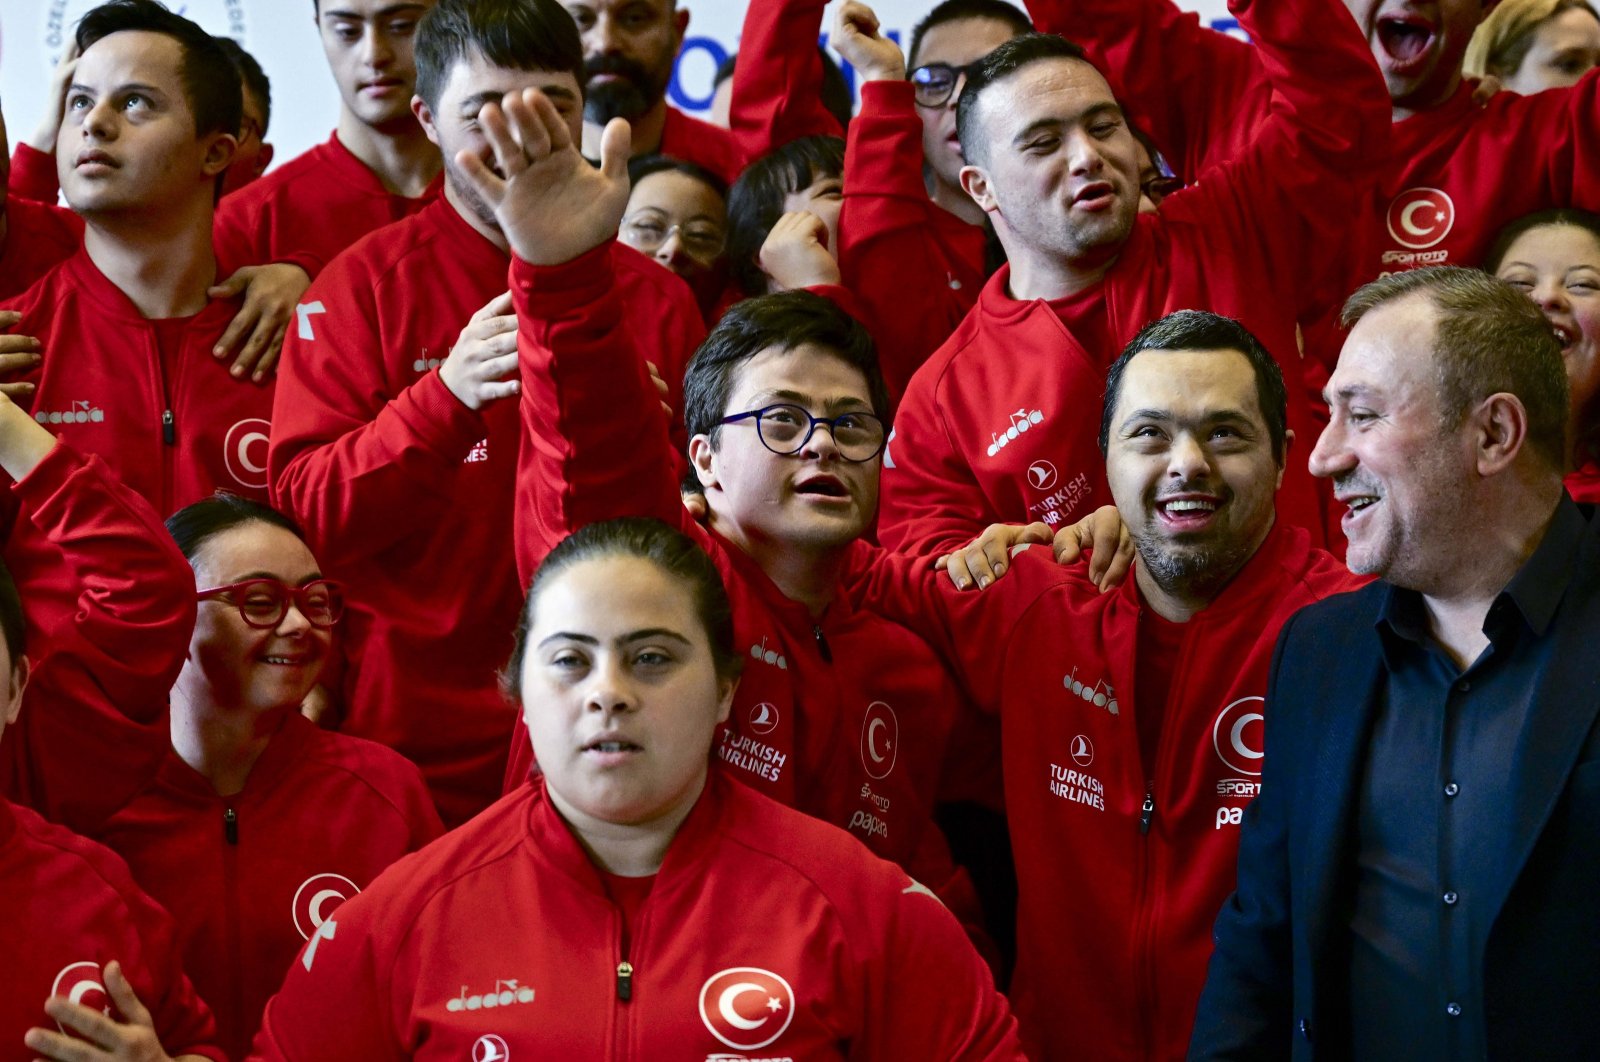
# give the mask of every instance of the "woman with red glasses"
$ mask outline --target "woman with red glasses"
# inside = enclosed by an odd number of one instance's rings
[[[220,493],[178,511],[165,524],[195,572],[198,613],[186,660],[170,695],[172,750],[153,785],[113,817],[102,838],[127,860],[136,878],[178,921],[185,968],[217,1016],[221,1044],[231,1057],[244,1058],[267,1001],[305,941],[325,923],[339,903],[357,893],[393,861],[439,835],[443,830],[416,766],[380,744],[321,730],[298,712],[329,656],[343,608],[341,586],[323,576],[295,524],[275,509]]]

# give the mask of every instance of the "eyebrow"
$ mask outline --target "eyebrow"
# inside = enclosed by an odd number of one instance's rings
[[[419,3],[402,3],[383,8],[373,13],[370,17],[374,19],[380,19],[404,13],[425,12],[426,5]],[[347,9],[321,11],[322,16],[362,21],[368,17]]]
[[[1377,393],[1375,389],[1367,385],[1355,384],[1341,388],[1330,395],[1328,391],[1324,390],[1322,396],[1325,403],[1331,405],[1335,399],[1346,401],[1351,399],[1373,395]]]
[[[1255,427],[1256,423],[1246,412],[1236,409],[1227,409],[1210,411],[1197,418],[1178,418],[1170,410],[1152,409],[1138,409],[1129,414],[1120,424],[1124,428],[1133,422],[1142,420],[1169,423],[1188,422],[1206,424],[1213,424],[1223,422],[1235,422]]]
[[[158,87],[144,83],[133,82],[121,84],[116,87],[109,93],[113,95],[130,92],[139,92],[164,97],[165,93]],[[93,95],[95,88],[75,82],[69,87],[68,92],[82,92]]]
[[[1107,114],[1122,117],[1121,107],[1112,102],[1102,102],[1093,105],[1076,115],[1065,117],[1054,116],[1038,119],[1028,125],[1013,138],[1013,144],[1017,145],[1040,132],[1057,130],[1066,125],[1081,122],[1086,122]]]
[[[789,390],[775,390],[766,392],[759,392],[754,398],[758,401],[764,397],[809,408],[814,401],[813,396]],[[822,404],[824,411],[845,410],[856,412],[871,412],[871,405],[864,400],[853,396],[847,396],[826,401]]]
[[[693,644],[690,639],[679,633],[668,628],[656,627],[637,630],[614,639],[614,644],[623,645],[642,640],[665,638],[688,646]],[[537,643],[542,647],[554,641],[570,641],[592,646],[600,646],[600,640],[594,636],[575,632],[554,632]]]
[[[288,582],[279,578],[277,574],[269,571],[254,571],[230,580],[229,583],[239,583],[259,579],[267,579]],[[310,574],[305,576],[295,585],[302,586],[308,583],[316,581],[324,577],[319,571],[314,571]]]

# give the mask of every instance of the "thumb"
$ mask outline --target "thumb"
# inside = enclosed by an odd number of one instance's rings
[[[129,1024],[148,1026],[152,1025],[151,1016],[138,997],[123,971],[120,962],[112,961],[105,966],[103,971],[106,990],[117,1008]]]
[[[512,297],[510,292],[506,291],[496,296],[482,307],[473,315],[472,320],[476,321],[498,316],[503,316],[510,313],[512,309]]]
[[[248,285],[253,274],[249,266],[239,270],[229,277],[208,289],[207,294],[210,299],[224,299],[233,297],[243,292]]]
[[[1017,547],[1026,544],[1047,544],[1052,542],[1055,536],[1053,530],[1046,524],[1041,521],[1035,521],[1019,529],[1012,547],[1014,553]]]
[[[601,171],[608,180],[627,182],[627,169],[631,148],[631,127],[625,119],[614,118],[606,126],[602,134],[600,153]]]

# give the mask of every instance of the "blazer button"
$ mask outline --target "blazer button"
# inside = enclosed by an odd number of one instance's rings
[[[1312,1028],[1309,1019],[1301,1018],[1298,1022],[1298,1030],[1301,1036],[1308,1042],[1312,1040]]]

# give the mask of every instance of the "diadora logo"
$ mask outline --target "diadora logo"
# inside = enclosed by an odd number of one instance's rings
[[[874,779],[884,779],[893,769],[897,758],[898,732],[897,718],[891,707],[881,700],[870,704],[864,717],[860,747],[862,763],[868,775]]]
[[[1087,736],[1080,734],[1073,738],[1070,745],[1069,753],[1074,763],[1081,767],[1087,767],[1093,763],[1095,754],[1093,745]]]
[[[1389,234],[1397,242],[1410,250],[1423,250],[1433,247],[1448,236],[1453,226],[1455,210],[1452,200],[1444,191],[1435,188],[1419,187],[1401,192],[1391,203],[1386,218]]]
[[[751,732],[763,736],[772,733],[780,723],[780,714],[776,706],[768,702],[762,702],[752,707],[749,717],[748,727]]]
[[[332,873],[324,873],[311,876],[297,889],[292,904],[292,912],[295,926],[302,938],[308,940],[329,919],[340,904],[359,893],[360,889],[348,878]]]
[[[51,425],[101,423],[105,421],[105,414],[102,408],[93,405],[87,400],[70,400],[66,409],[45,411],[41,410],[35,411],[34,418],[38,423]]]
[[[252,489],[266,489],[268,485],[268,449],[270,438],[270,422],[260,418],[248,418],[235,423],[227,432],[224,443],[224,455],[227,472],[242,486]]]
[[[1050,490],[1056,484],[1058,477],[1057,469],[1051,462],[1042,460],[1035,462],[1028,467],[1027,474],[1031,486],[1039,490]]]
[[[1248,696],[1234,701],[1221,710],[1213,726],[1213,744],[1218,757],[1231,771],[1250,776],[1260,776],[1264,751],[1264,696]]]
[[[430,356],[428,347],[422,347],[421,356],[414,360],[412,367],[414,371],[421,373],[429,371],[442,365],[445,359],[444,357]],[[453,348],[447,347],[446,352],[446,358]]]
[[[767,637],[763,636],[759,645],[751,645],[749,652],[752,659],[769,664],[783,670],[787,670],[787,661],[785,657],[774,650],[766,649]]]
[[[720,971],[707,980],[702,988],[699,999],[700,1014],[706,1027],[719,1041],[736,1050],[746,1051],[761,1048],[775,1041],[788,1027],[793,1018],[794,994],[788,982],[776,973],[761,968],[737,967]]]
[[[1119,706],[1111,685],[1103,679],[1092,685],[1077,679],[1077,667],[1063,679],[1063,686],[1074,695],[1089,703],[1106,709],[1112,716],[1119,715]]]
[[[471,993],[468,986],[462,985],[459,996],[448,1000],[446,1010],[452,1013],[504,1007],[520,1004],[529,1004],[535,1001],[535,992],[533,988],[519,985],[518,979],[496,979],[491,991]]]
[[[992,441],[987,450],[987,455],[991,457],[995,456],[1012,441],[1035,426],[1041,424],[1046,415],[1039,409],[1028,410],[1024,408],[1009,414],[1010,425],[1001,432],[991,434]]]
[[[101,969],[97,962],[81,961],[67,965],[57,974],[52,985],[50,996],[64,996],[72,1002],[97,1011],[109,1017],[113,1014],[113,1005],[103,983]],[[66,1028],[57,1023],[57,1027],[63,1034],[72,1035]]]
[[[315,336],[312,323],[312,317],[327,312],[324,305],[320,300],[315,302],[299,304],[296,308],[297,320],[297,334],[300,339],[314,342]]]
[[[492,1034],[487,1034],[480,1037],[475,1041],[471,1050],[471,1062],[504,1062],[510,1058],[509,1048],[506,1042],[502,1037]]]

